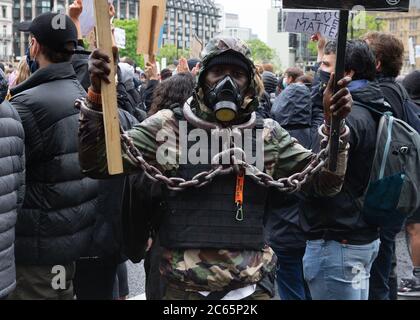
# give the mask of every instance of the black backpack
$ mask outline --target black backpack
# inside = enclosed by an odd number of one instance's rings
[[[400,98],[402,102],[404,118],[402,120],[404,121],[413,128],[420,134],[420,107],[411,100],[406,90],[400,83],[396,82],[385,82],[380,84],[381,86],[392,90],[397,93]]]

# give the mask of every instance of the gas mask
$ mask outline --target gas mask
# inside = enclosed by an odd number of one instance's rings
[[[35,59],[31,59],[30,56],[30,46],[29,46],[26,51],[26,61],[28,65],[31,74],[32,74],[38,70],[39,66]]]
[[[215,116],[218,121],[223,122],[230,122],[234,120],[237,116],[239,108],[242,106],[243,100],[241,93],[239,88],[235,82],[230,76],[227,76],[220,81],[205,95],[206,105],[213,111]]]
[[[0,70],[0,104],[4,101],[7,95],[8,91],[8,82],[5,75],[1,69]]]

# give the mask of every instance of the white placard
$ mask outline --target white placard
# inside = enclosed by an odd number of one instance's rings
[[[126,41],[126,35],[125,30],[117,27],[115,28],[114,29],[114,35],[116,44],[118,48],[120,48],[125,49]]]
[[[83,9],[82,14],[81,14],[79,19],[81,28],[82,36],[85,37],[92,31],[96,24],[94,13],[94,9],[93,0],[83,0]],[[113,3],[113,0],[108,0],[108,3],[111,4]]]
[[[416,45],[415,50],[416,53],[415,54],[416,58],[420,58],[420,45]]]
[[[325,37],[331,39],[335,39],[337,36],[339,25],[339,11],[293,11],[287,13],[285,28],[285,32],[300,33],[311,34],[311,35],[315,34],[319,32]]]
[[[167,58],[162,58],[161,60],[161,64],[162,70],[167,68]]]
[[[409,51],[409,60],[411,65],[415,65],[416,63],[415,53],[414,42],[412,37],[410,37],[408,41]]]

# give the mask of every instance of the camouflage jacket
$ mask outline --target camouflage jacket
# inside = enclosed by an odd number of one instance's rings
[[[274,270],[275,266],[275,256],[271,248],[266,247],[261,251],[194,250],[165,250],[161,264],[161,273],[173,283],[177,283],[187,290],[198,291],[214,291],[238,288],[257,283],[265,274]],[[263,138],[264,144],[264,168],[266,173],[277,179],[289,176],[304,169],[315,156],[311,151],[304,148],[294,139],[275,120],[267,119],[264,122]],[[87,108],[82,108],[80,118],[79,144],[80,160],[84,173],[92,177],[102,177],[107,174],[107,167],[102,114],[94,109],[98,108],[86,101]],[[145,160],[158,167],[169,176],[175,176],[179,164],[159,165],[156,155],[158,148],[164,142],[159,142],[157,138],[158,134],[179,134],[179,121],[172,110],[162,110],[127,132],[135,145],[141,152]],[[321,196],[331,196],[337,194],[341,189],[344,179],[346,169],[348,152],[347,148],[340,151],[337,172],[332,173],[324,169],[314,176],[306,188],[306,192],[316,193]],[[126,154],[123,154],[124,173],[129,173],[139,170]],[[174,154],[179,155],[179,150],[174,146]]]

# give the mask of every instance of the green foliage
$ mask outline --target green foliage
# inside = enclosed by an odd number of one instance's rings
[[[125,30],[126,36],[126,42],[125,49],[120,49],[119,53],[120,57],[128,57],[134,60],[140,68],[144,69],[144,59],[142,55],[138,55],[136,51],[137,49],[137,43],[138,21],[133,19],[131,20],[114,20],[114,26]]]
[[[162,57],[167,59],[167,63],[168,65],[173,64],[174,60],[177,60],[182,57],[188,59],[190,54],[189,50],[185,50],[180,48],[179,49],[174,45],[165,45],[161,47],[157,56],[158,61],[161,61]]]
[[[273,60],[276,56],[275,50],[271,48],[266,44],[263,41],[256,39],[248,41],[247,42],[251,50],[252,56],[252,58],[256,64],[257,63],[273,62]]]
[[[358,39],[368,32],[371,31],[383,31],[384,27],[384,21],[379,19],[373,14],[367,14],[362,12],[357,15],[353,16],[353,20],[350,15],[349,26],[349,30],[348,39],[352,39],[351,38],[353,32],[353,39]],[[365,20],[363,24],[363,17],[365,14]],[[355,27],[352,29],[353,25]]]

